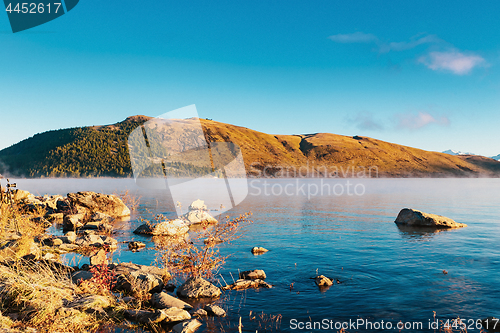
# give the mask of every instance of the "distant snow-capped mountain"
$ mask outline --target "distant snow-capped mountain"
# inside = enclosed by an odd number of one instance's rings
[[[453,150],[450,149],[442,152],[451,155],[457,156],[458,155],[478,155],[473,153],[468,152],[464,152]],[[489,157],[496,160],[500,162],[500,154],[495,156]]]
[[[442,152],[450,155],[476,155],[476,154],[468,152],[464,152],[453,150],[450,149]]]

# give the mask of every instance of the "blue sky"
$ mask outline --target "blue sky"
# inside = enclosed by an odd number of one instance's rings
[[[156,116],[187,105],[195,104],[201,117],[234,124],[273,134],[296,134],[326,132],[347,135],[361,135],[433,151],[455,149],[491,156],[500,154],[500,43],[499,0],[476,3],[466,1],[437,2],[433,1],[224,1],[105,1],[85,0],[67,14],[44,25],[16,34],[11,32],[6,13],[0,15],[0,149],[45,130],[80,126],[116,123],[135,113]]]

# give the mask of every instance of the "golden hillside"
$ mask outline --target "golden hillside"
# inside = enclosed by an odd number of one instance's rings
[[[303,173],[313,174],[312,169],[318,170],[322,173],[332,175],[336,170],[338,176],[352,177],[354,172],[355,176],[362,176],[363,172],[374,177],[377,170],[380,177],[484,177],[492,176],[498,177],[500,173],[500,162],[485,157],[475,156],[454,156],[437,152],[432,152],[386,142],[366,137],[351,137],[327,133],[322,133],[302,135],[272,135],[237,126],[209,120],[201,120],[207,140],[212,142],[223,141],[233,142],[241,147],[247,170],[252,175],[262,175],[263,168],[267,166],[266,175],[274,174],[278,176],[294,175],[298,176],[300,166]]]

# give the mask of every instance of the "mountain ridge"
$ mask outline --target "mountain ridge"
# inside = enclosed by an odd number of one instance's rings
[[[241,147],[248,176],[295,177],[303,176],[298,170],[307,166],[319,172],[315,176],[346,176],[345,170],[351,170],[350,176],[360,176],[362,169],[373,171],[377,175],[364,175],[372,177],[500,177],[500,162],[481,156],[466,155],[454,156],[443,153],[427,151],[361,136],[346,136],[329,133],[322,133],[291,135],[273,135],[238,126],[200,118],[206,140],[210,142],[233,142]],[[132,176],[127,140],[129,134],[152,117],[138,115],[110,125],[83,127],[50,131],[35,135],[0,151],[0,174],[29,177],[90,177],[95,176],[128,177]]]

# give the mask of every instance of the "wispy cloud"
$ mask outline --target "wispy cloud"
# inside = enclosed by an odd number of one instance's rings
[[[356,116],[350,119],[349,118],[349,122],[354,123],[354,124],[358,129],[363,130],[379,131],[384,130],[384,126],[380,123],[374,119],[373,114],[369,112],[359,112]]]
[[[489,66],[484,58],[477,54],[460,52],[450,44],[434,35],[416,36],[407,41],[395,42],[390,42],[384,41],[372,34],[359,32],[348,34],[339,34],[330,36],[329,39],[338,43],[356,43],[373,44],[376,46],[374,50],[381,54],[392,52],[400,52],[410,50],[424,44],[428,44],[427,54],[418,58],[417,63],[423,64],[428,68],[435,71],[440,70],[446,71],[458,75],[464,75],[469,73],[475,68],[481,66]]]
[[[411,113],[400,114],[396,115],[398,122],[397,127],[401,129],[406,129],[417,130],[425,127],[431,124],[434,124],[442,126],[449,126],[450,122],[449,118],[445,116],[436,117],[427,112],[420,112],[416,115]]]
[[[419,58],[417,62],[422,63],[432,70],[441,70],[450,71],[458,75],[462,75],[470,73],[475,67],[479,66],[486,65],[485,59],[478,55],[472,54],[467,55],[457,51],[450,51],[446,52],[431,52],[427,55]]]
[[[387,53],[391,51],[403,51],[411,49],[423,44],[436,43],[442,43],[443,41],[436,36],[432,35],[428,35],[423,37],[418,38],[414,37],[408,41],[398,42],[387,42],[380,40],[376,35],[360,32],[356,32],[349,34],[341,34],[333,35],[328,38],[333,41],[339,43],[371,43],[376,44],[380,53]]]
[[[445,42],[434,35],[429,35],[417,39],[413,38],[409,41],[397,42],[381,43],[379,47],[381,53],[387,53],[391,51],[403,51],[412,49],[420,45],[427,44],[437,44]]]
[[[369,43],[376,42],[379,40],[378,39],[375,35],[371,34],[367,34],[362,32],[354,32],[356,33],[346,34],[340,34],[334,35],[329,37],[332,41],[340,43]]]

